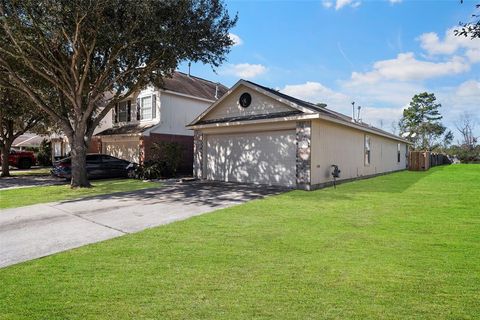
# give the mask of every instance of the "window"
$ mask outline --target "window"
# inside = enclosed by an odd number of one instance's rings
[[[156,95],[150,95],[152,96],[147,96],[140,98],[137,99],[137,115],[137,119],[142,120],[156,119]],[[140,117],[138,117],[139,113]]]
[[[366,166],[370,165],[371,159],[371,140],[370,136],[366,135],[364,137],[364,162]]]
[[[401,161],[401,145],[399,142],[397,145],[397,162],[400,163]]]
[[[119,103],[119,122],[129,122],[131,119],[130,115],[131,111],[130,105],[130,101],[124,101]]]
[[[117,104],[115,107],[114,113],[115,119],[114,118],[115,123],[122,122],[130,122],[131,120],[131,101],[129,100],[127,101],[123,101]]]

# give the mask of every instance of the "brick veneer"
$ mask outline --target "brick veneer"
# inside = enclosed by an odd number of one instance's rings
[[[297,189],[310,190],[311,182],[311,121],[298,121],[296,125],[296,177]]]

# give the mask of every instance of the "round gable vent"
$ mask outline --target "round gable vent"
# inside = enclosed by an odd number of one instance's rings
[[[240,102],[241,107],[246,108],[251,104],[252,100],[252,98],[250,94],[248,93],[244,93],[240,96],[239,100],[239,104]]]

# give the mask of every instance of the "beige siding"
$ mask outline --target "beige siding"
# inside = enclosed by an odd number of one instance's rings
[[[156,99],[160,102],[160,123],[150,132],[157,133],[193,136],[193,131],[186,129],[186,125],[190,123],[196,117],[208,108],[212,104],[209,102],[181,96],[167,92],[161,92],[160,96]]]
[[[397,141],[371,134],[355,129],[335,124],[322,120],[314,120],[312,124],[312,160],[311,164],[312,172],[312,183],[313,185],[332,181],[331,172],[331,165],[334,164],[338,165],[341,171],[341,175],[340,179],[347,179],[387,172],[392,171],[401,170],[406,168],[406,145],[401,142],[401,153],[400,162],[397,162]],[[370,165],[365,165],[364,160],[364,137],[366,134],[371,137],[371,160]]]
[[[264,114],[289,111],[293,111],[294,109],[284,104],[265,95],[257,93],[256,91],[241,85],[230,94],[218,105],[207,114],[203,119],[204,120],[227,118],[241,116]],[[241,94],[245,92],[251,93],[252,98],[252,102],[250,106],[246,108],[241,107],[238,102]]]

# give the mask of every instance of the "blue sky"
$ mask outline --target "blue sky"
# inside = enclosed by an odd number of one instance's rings
[[[230,1],[225,3],[231,14],[238,12],[239,20],[237,25],[231,32],[238,43],[233,47],[225,64],[213,71],[211,67],[199,64],[192,65],[192,74],[230,86],[242,78],[250,80],[312,102],[324,102],[333,109],[350,115],[351,100],[362,106],[362,117],[364,121],[392,132],[392,121],[398,121],[402,111],[415,93],[426,91],[435,93],[442,107],[445,122],[453,131],[455,122],[465,113],[480,119],[480,40],[461,39],[453,36],[453,30],[461,20],[467,22],[475,11],[475,1],[466,1],[462,4],[455,0],[430,1],[386,0],[369,1],[361,0],[325,0],[319,1]],[[178,70],[187,71],[187,64],[182,64]]]

